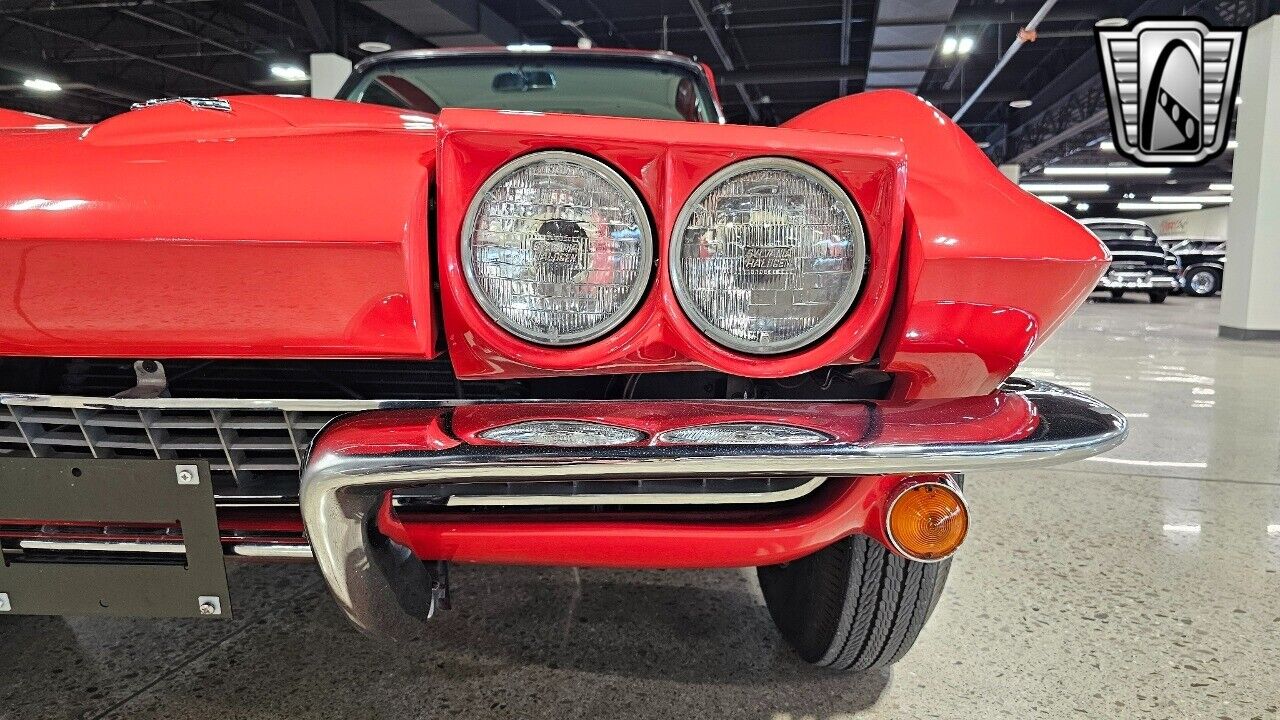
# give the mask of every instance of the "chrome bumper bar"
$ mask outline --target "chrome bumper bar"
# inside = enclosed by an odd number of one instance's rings
[[[1134,276],[1130,277],[1105,275],[1098,280],[1097,288],[1102,289],[1149,290],[1172,290],[1180,287],[1179,281],[1175,277],[1167,276],[1156,276],[1148,277]]]
[[[505,480],[599,480],[672,477],[809,476],[847,476],[979,471],[1050,465],[1083,459],[1121,444],[1127,432],[1124,416],[1101,402],[1071,390],[1049,384],[1014,380],[992,396],[951,401],[753,403],[746,401],[607,403],[613,417],[667,420],[676,426],[694,414],[730,417],[765,413],[807,419],[796,423],[826,433],[828,440],[809,445],[666,445],[657,441],[598,447],[527,447],[480,441],[458,428],[468,424],[462,407],[439,404],[352,414],[336,420],[318,434],[302,473],[300,506],[315,558],[336,601],[355,625],[373,635],[398,637],[434,610],[433,573],[426,564],[376,530],[376,519],[386,490],[433,484]],[[465,406],[470,414],[493,409],[504,425],[533,418],[582,418],[598,411],[599,402]]]

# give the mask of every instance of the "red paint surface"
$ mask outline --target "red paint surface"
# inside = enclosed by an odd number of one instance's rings
[[[908,158],[907,215],[901,279],[880,352],[883,369],[897,376],[894,395],[907,398],[964,396],[990,392],[1085,299],[1110,261],[1105,247],[1071,217],[1022,190],[1003,176],[968,136],[945,115],[914,95],[899,91],[879,91],[850,96],[818,106],[785,123],[785,127],[899,137],[905,143]]]
[[[384,502],[378,520],[379,529],[423,558],[473,563],[551,565],[629,568],[687,568],[744,567],[775,564],[800,558],[852,534],[865,534],[887,546],[883,516],[894,491],[903,483],[903,476],[868,476],[829,481],[799,506],[785,510],[760,511],[724,510],[692,514],[675,512],[647,517],[584,515],[531,519],[527,515],[476,517],[440,514],[397,514]]]
[[[339,102],[269,97],[233,98],[234,112],[227,113],[174,104],[129,112],[87,128],[0,132],[0,154],[10,172],[0,173],[0,355],[146,357],[424,357],[433,354],[432,307],[426,237],[427,193],[434,163],[434,131],[404,129],[424,123],[404,121],[397,110]]]
[[[436,353],[433,304],[440,301],[449,353],[460,378],[491,378],[712,368],[743,377],[778,377],[875,358],[896,377],[895,398],[977,396],[992,391],[1085,297],[1109,261],[1102,245],[1071,218],[1020,190],[997,171],[962,131],[932,107],[905,93],[883,91],[851,96],[815,108],[779,128],[448,109],[438,118],[353,103],[257,96],[230,98],[235,111],[224,113],[174,104],[129,112],[89,128],[37,121],[22,112],[0,115],[0,154],[14,171],[0,176],[0,355],[143,357],[429,357]],[[819,344],[780,356],[756,357],[724,349],[704,337],[687,320],[672,295],[667,270],[667,240],[680,205],[699,182],[734,160],[778,154],[810,162],[835,178],[856,200],[867,223],[872,268],[852,314]],[[472,193],[490,172],[516,155],[543,148],[571,149],[601,158],[632,181],[651,211],[658,247],[654,282],[634,316],[604,338],[575,348],[546,349],[512,337],[483,315],[468,290],[459,267],[459,226]],[[439,209],[435,249],[428,240],[426,202],[433,186]],[[444,275],[438,300],[431,289],[433,253]]]

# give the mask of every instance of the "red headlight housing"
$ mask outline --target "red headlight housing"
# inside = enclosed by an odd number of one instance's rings
[[[747,377],[785,377],[829,365],[866,362],[874,355],[890,305],[902,234],[906,176],[904,151],[899,140],[805,131],[634,119],[447,109],[440,115],[437,184],[438,247],[445,337],[458,377],[509,377],[710,369]],[[757,158],[777,158],[802,164],[855,206],[866,263],[855,297],[817,338],[773,354],[751,353],[718,342],[698,327],[678,299],[671,278],[670,238],[678,217],[695,190],[712,176],[740,162]],[[520,337],[495,320],[465,282],[447,281],[466,277],[463,237],[469,209],[496,171],[520,157],[546,151],[572,152],[603,164],[633,188],[646,209],[653,232],[653,265],[650,285],[628,316],[603,333],[573,345],[550,346]]]

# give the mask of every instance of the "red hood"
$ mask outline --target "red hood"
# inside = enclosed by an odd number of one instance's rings
[[[377,355],[422,357],[431,353],[430,293],[424,273],[428,202],[436,145],[434,117],[385,107],[307,98],[230,97],[231,111],[201,109],[179,102],[133,110],[88,127],[22,119],[21,129],[0,130],[0,158],[22,172],[0,172],[0,354],[174,357],[193,347],[212,357],[267,353],[284,357]],[[10,112],[0,124],[18,125]]]
[[[343,101],[293,97],[247,95],[226,97],[232,111],[198,108],[182,102],[174,102],[138,109],[109,118],[90,128],[84,139],[93,144],[147,143],[212,140],[328,132],[358,129],[423,131],[434,129],[435,116],[427,113]]]

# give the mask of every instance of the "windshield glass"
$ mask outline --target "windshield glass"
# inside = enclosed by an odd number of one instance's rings
[[[1100,239],[1105,243],[1109,244],[1113,242],[1138,242],[1155,243],[1156,238],[1153,232],[1146,226],[1122,224],[1092,224],[1087,227]]]
[[[671,63],[643,59],[513,55],[497,55],[423,58],[376,65],[343,90],[342,99],[434,113],[445,107],[481,108],[712,122],[718,119],[705,77]]]

